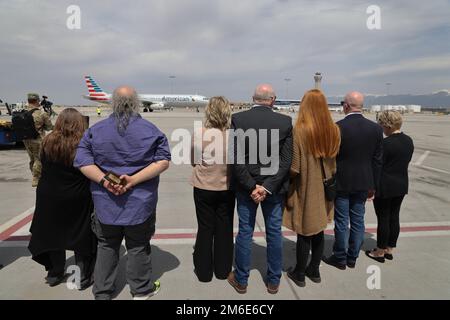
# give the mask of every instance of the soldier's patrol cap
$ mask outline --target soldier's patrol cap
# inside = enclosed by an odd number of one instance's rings
[[[28,93],[28,95],[27,95],[29,100],[40,100],[40,98],[39,94],[35,93]]]

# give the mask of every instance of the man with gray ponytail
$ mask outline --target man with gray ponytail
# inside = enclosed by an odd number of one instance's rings
[[[112,101],[113,114],[108,118],[96,124],[86,132],[78,148],[74,164],[87,177],[92,181],[91,187],[95,208],[95,232],[98,238],[97,260],[94,275],[94,285],[93,292],[96,299],[110,300],[115,290],[114,286],[118,265],[120,246],[124,237],[127,250],[127,281],[130,286],[132,296],[136,300],[145,300],[158,293],[160,286],[159,281],[152,279],[150,252],[151,254],[150,240],[154,233],[158,195],[159,175],[168,169],[171,156],[167,138],[157,127],[139,115],[140,104],[135,89],[124,86],[114,90]]]

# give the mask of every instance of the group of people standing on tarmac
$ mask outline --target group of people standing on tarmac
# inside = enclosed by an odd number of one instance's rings
[[[253,96],[254,105],[250,110],[233,114],[226,97],[211,97],[205,112],[203,128],[193,134],[201,139],[192,142],[191,153],[201,155],[192,159],[192,183],[198,228],[193,258],[194,272],[200,282],[209,282],[214,277],[225,280],[240,294],[246,293],[250,274],[252,241],[258,207],[262,206],[267,244],[267,265],[266,288],[270,294],[278,293],[282,273],[283,251],[283,226],[297,233],[296,264],[286,274],[298,286],[305,287],[307,278],[316,283],[321,282],[319,267],[321,261],[342,270],[355,267],[364,239],[365,201],[373,199],[378,220],[377,248],[366,252],[367,256],[380,262],[391,259],[399,234],[399,213],[402,200],[408,192],[408,167],[414,148],[411,138],[401,132],[402,118],[398,112],[386,111],[379,115],[378,124],[364,118],[363,111],[364,96],[356,91],[347,94],[343,103],[346,118],[337,123],[333,122],[325,95],[319,90],[309,90],[304,96],[294,126],[291,118],[273,111],[276,94],[270,85],[264,84],[257,87]],[[152,277],[150,241],[155,232],[156,209],[158,198],[159,177],[169,166],[171,155],[167,138],[157,127],[139,115],[139,102],[136,91],[129,87],[119,87],[113,94],[111,116],[89,128],[80,113],[74,109],[66,109],[59,115],[53,131],[43,139],[40,150],[42,172],[37,191],[36,207],[31,229],[32,236],[29,247],[34,260],[46,266],[48,285],[53,286],[64,281],[65,250],[75,250],[75,260],[81,271],[80,289],[87,289],[92,283],[95,299],[110,299],[114,297],[121,243],[124,239],[127,252],[127,279],[134,300],[148,299],[160,291],[161,283]],[[232,144],[224,143],[213,151],[223,156],[220,161],[210,152],[211,135],[217,134],[228,138],[232,130],[251,134],[233,135]],[[334,218],[335,239],[332,256],[323,258],[325,240],[324,231]],[[278,157],[273,171],[267,169],[274,165],[248,151],[255,147]],[[233,227],[236,206],[239,222],[239,230],[234,242]],[[227,161],[232,153],[234,162]]]
[[[267,265],[266,286],[269,293],[274,294],[278,293],[282,269],[282,225],[297,234],[296,255],[296,265],[287,271],[287,276],[298,286],[305,287],[307,278],[316,283],[322,282],[319,267],[321,261],[340,269],[355,268],[364,239],[365,230],[364,221],[366,200],[374,200],[378,223],[377,248],[366,252],[369,257],[383,263],[385,259],[393,259],[393,252],[400,232],[399,213],[403,198],[408,192],[408,166],[414,150],[411,138],[401,132],[402,118],[398,112],[388,111],[381,113],[378,124],[365,118],[362,113],[364,101],[363,95],[355,91],[347,94],[343,103],[345,118],[335,124],[332,119],[325,96],[320,90],[310,90],[303,97],[296,122],[293,127],[291,117],[272,112],[276,96],[271,85],[259,85],[256,90],[253,98],[255,105],[251,110],[231,115],[227,100],[222,97],[212,98],[206,110],[205,126],[200,134],[209,137],[208,130],[218,130],[226,134],[225,129],[261,132],[265,130],[277,130],[279,142],[274,146],[263,142],[269,154],[276,152],[279,156],[278,171],[274,174],[261,174],[261,169],[271,166],[260,159],[252,164],[248,151],[250,140],[234,141],[233,146],[243,144],[246,151],[244,162],[225,165],[211,163],[209,152],[205,152],[203,157],[194,165],[192,181],[198,222],[198,231],[194,254],[195,273],[200,281],[209,282],[214,275],[219,279],[227,279],[230,285],[239,293],[246,294],[251,264],[251,249],[257,209],[260,205],[264,216],[267,247]],[[335,221],[335,238],[332,256],[324,257],[324,232],[329,222]],[[239,230],[233,247],[233,220],[235,203],[239,220]],[[256,134],[257,140],[250,142],[261,148],[262,134]],[[208,141],[199,147],[208,151]],[[236,148],[228,151],[236,154]],[[383,140],[383,130],[387,138]]]

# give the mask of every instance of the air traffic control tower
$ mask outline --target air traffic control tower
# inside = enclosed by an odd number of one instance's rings
[[[322,74],[320,72],[316,72],[314,76],[315,84],[315,89],[321,90],[321,88]]]

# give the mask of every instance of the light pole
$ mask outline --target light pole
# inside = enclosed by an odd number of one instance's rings
[[[176,78],[176,76],[172,76],[174,75],[170,76],[169,77],[171,84],[171,94],[173,94],[173,83]]]
[[[286,83],[286,99],[289,99],[289,82],[293,80],[289,78],[285,78],[284,80]]]
[[[391,87],[392,83],[386,83],[387,92],[387,96],[391,95],[390,94],[390,85]]]

